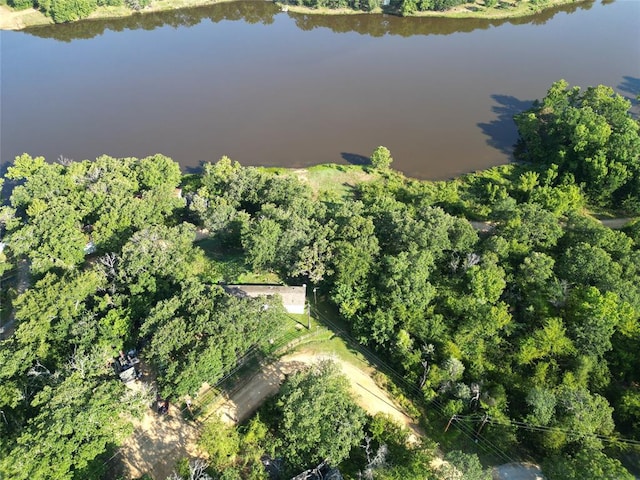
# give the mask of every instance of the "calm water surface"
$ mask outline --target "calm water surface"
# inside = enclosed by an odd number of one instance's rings
[[[53,160],[61,156],[78,160],[106,153],[115,156],[145,156],[159,151],[179,161],[185,170],[226,154],[245,165],[307,166],[327,162],[356,162],[380,144],[391,148],[396,168],[418,178],[443,178],[508,161],[516,133],[510,116],[544,95],[551,82],[561,78],[581,86],[608,84],[632,99],[640,90],[640,1],[618,0],[614,2],[589,2],[545,12],[539,16],[511,21],[416,19],[366,15],[331,17],[282,13],[271,3],[230,3],[179,12],[136,16],[131,18],[1,33],[1,81],[0,160],[5,163],[24,151]]]

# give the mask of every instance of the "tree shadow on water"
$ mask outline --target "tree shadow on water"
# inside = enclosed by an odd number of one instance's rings
[[[199,161],[197,165],[193,166],[185,166],[183,167],[183,171],[188,174],[202,174],[204,170],[204,166],[208,163],[212,163],[213,162],[202,160],[200,161]]]
[[[529,100],[521,100],[509,95],[503,95],[495,94],[491,96],[496,104],[491,109],[497,118],[488,122],[482,122],[477,124],[478,126],[487,137],[487,144],[512,157],[514,146],[518,138],[518,133],[516,125],[513,119],[514,115],[528,109],[532,106],[533,101]]]
[[[617,87],[621,94],[631,102],[632,106],[631,110],[633,114],[636,118],[640,116],[640,102],[638,97],[640,96],[640,78],[629,76],[623,76],[623,80]]]
[[[350,164],[355,165],[370,165],[371,163],[370,158],[359,154],[345,152],[341,152],[341,157]]]

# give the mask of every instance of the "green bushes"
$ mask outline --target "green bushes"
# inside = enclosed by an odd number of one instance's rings
[[[99,7],[104,6],[120,6],[124,5],[124,0],[97,0],[97,4]]]
[[[289,0],[284,3],[316,9],[324,8],[331,9],[340,9],[345,8],[358,11],[363,11],[367,12],[379,7],[380,5],[380,0]]]
[[[444,11],[468,2],[465,0],[433,0],[434,7],[433,5],[433,10]]]
[[[46,15],[50,16],[54,21],[56,23],[64,23],[79,20],[88,17],[97,7],[97,0],[48,0],[44,2],[39,2],[39,5]]]
[[[34,6],[33,0],[9,0],[8,5],[16,10],[25,10],[23,9],[33,8]]]
[[[131,9],[137,11],[141,10],[150,4],[150,0],[125,0],[126,5]]]
[[[59,23],[74,22],[88,17],[97,7],[119,7],[125,4],[125,0],[35,0],[37,8],[47,16],[52,18],[55,23]],[[28,8],[33,6],[33,0],[9,0],[12,2],[24,4],[29,3],[29,5],[21,8]],[[151,0],[134,0],[137,5],[147,6]],[[134,10],[138,10],[142,7],[135,8],[130,4],[131,0],[127,0],[127,5]],[[14,8],[19,8],[13,5]]]

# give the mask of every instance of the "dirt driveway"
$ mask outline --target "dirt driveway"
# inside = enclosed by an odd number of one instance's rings
[[[264,401],[268,397],[277,393],[286,375],[294,372],[307,365],[328,359],[332,360],[339,365],[343,373],[349,380],[357,402],[362,408],[372,415],[381,412],[387,414],[399,423],[411,429],[415,436],[423,435],[416,422],[395,405],[389,394],[378,386],[372,378],[373,369],[368,370],[351,364],[333,356],[302,351],[283,357],[278,361],[265,367],[250,379],[243,386],[226,398],[221,399],[215,409],[224,421],[230,424],[239,423],[248,418]]]
[[[284,357],[273,363],[265,365],[238,389],[227,396],[221,398],[213,407],[212,413],[220,414],[222,420],[231,425],[237,424],[249,418],[268,397],[277,393],[285,376],[313,363],[328,359],[332,360],[338,364],[350,382],[358,404],[370,414],[381,412],[389,415],[395,420],[411,429],[413,441],[423,434],[416,423],[398,407],[394,403],[389,394],[379,387],[372,378],[373,369],[365,366],[358,367],[330,355],[301,351]],[[172,472],[178,459],[186,457],[194,458],[203,456],[197,449],[198,430],[196,426],[183,420],[181,413],[175,406],[171,407],[168,415],[160,416],[150,411],[140,420],[134,422],[135,432],[122,448],[120,454],[122,474],[127,478],[136,478],[148,472],[155,480],[165,480]]]

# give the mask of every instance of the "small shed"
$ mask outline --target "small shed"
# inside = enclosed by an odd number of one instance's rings
[[[288,313],[300,314],[304,314],[305,310],[306,289],[306,285],[297,286],[254,284],[247,284],[245,285],[224,285],[223,287],[227,293],[240,297],[266,297],[278,295],[282,298],[283,306]]]

